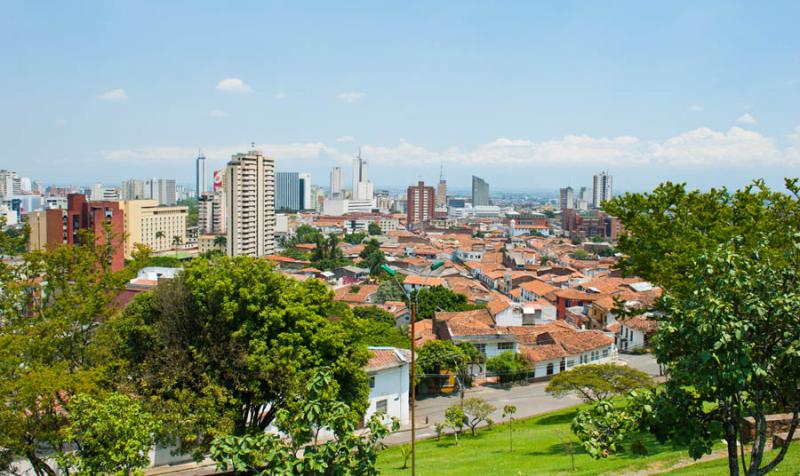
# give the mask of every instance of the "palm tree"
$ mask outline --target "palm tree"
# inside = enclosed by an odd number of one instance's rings
[[[163,240],[161,239],[165,238],[165,234],[164,231],[157,231],[155,234],[155,239],[158,241]],[[157,246],[156,249],[159,249]]]
[[[224,235],[219,235],[214,238],[213,243],[215,247],[221,250],[222,250],[226,247],[227,241],[227,237]]]
[[[181,236],[177,235],[175,235],[174,237],[173,235],[172,244],[174,248],[175,246],[175,254],[177,258],[178,251],[178,247],[182,244],[182,240]]]

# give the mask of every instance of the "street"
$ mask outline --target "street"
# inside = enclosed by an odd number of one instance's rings
[[[464,398],[479,397],[486,400],[498,409],[490,416],[494,422],[502,422],[502,407],[509,404],[516,405],[517,411],[514,418],[524,418],[573,406],[582,403],[580,399],[572,395],[559,399],[548,395],[545,391],[548,381],[506,388],[474,387],[466,390]],[[446,408],[459,402],[460,395],[450,395],[425,398],[417,401],[417,439],[435,436],[434,425],[443,421]],[[640,355],[620,354],[618,358],[632,367],[646,372],[654,377],[658,376],[659,371],[658,366],[653,356],[649,354]],[[385,443],[390,445],[402,443],[408,441],[410,437],[409,428],[405,427],[398,432],[391,435],[385,439]]]

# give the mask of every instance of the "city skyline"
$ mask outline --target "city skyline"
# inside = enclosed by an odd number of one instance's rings
[[[692,186],[742,186],[758,176],[779,187],[783,177],[800,175],[800,117],[794,105],[800,102],[800,39],[793,33],[798,4],[770,9],[738,2],[707,10],[689,3],[665,6],[630,3],[596,6],[582,4],[514,5],[512,11],[479,4],[462,4],[452,19],[452,4],[413,3],[402,8],[357,3],[346,6],[319,5],[313,10],[294,5],[249,4],[192,9],[154,3],[51,5],[11,2],[0,20],[0,49],[16,72],[0,78],[0,166],[48,183],[117,183],[146,169],[191,185],[194,181],[192,164],[200,147],[207,158],[207,171],[220,168],[251,142],[276,160],[277,171],[306,170],[322,185],[332,166],[348,168],[360,145],[376,189],[401,182],[399,189],[423,179],[434,184],[441,163],[451,189],[468,188],[471,175],[482,176],[498,191],[557,190],[556,184],[583,185],[594,170],[610,170],[618,190],[647,190],[663,180],[686,181]],[[271,26],[228,35],[226,25],[256,22]],[[193,24],[191,31],[173,28],[173,24]]]

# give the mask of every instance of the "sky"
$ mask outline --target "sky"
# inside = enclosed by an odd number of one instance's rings
[[[343,166],[345,178],[360,146],[376,187],[402,188],[419,180],[437,182],[441,166],[451,187],[468,189],[472,174],[485,178],[495,191],[532,191],[591,185],[592,174],[605,170],[614,176],[614,190],[643,191],[665,180],[687,182],[693,187],[739,187],[758,177],[777,187],[785,176],[800,176],[800,2],[488,2],[446,1],[360,2],[47,1],[2,0],[0,8],[0,166],[48,184],[118,183],[125,178],[169,177],[187,185],[193,183],[194,158],[202,148],[210,169],[222,168],[232,153],[248,150],[251,142],[277,160],[277,170],[310,172],[314,184],[327,185],[331,166]]]

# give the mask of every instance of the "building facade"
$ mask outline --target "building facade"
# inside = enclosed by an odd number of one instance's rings
[[[162,252],[171,250],[187,241],[186,219],[188,212],[188,208],[184,206],[160,206],[156,200],[134,200],[118,202],[125,215],[124,228],[126,237],[124,250],[126,258],[131,258],[136,244],[142,244],[156,252]]]
[[[426,223],[433,219],[436,199],[434,190],[432,186],[425,186],[424,181],[419,181],[417,185],[408,187],[407,194],[407,225],[411,225],[421,223]]]
[[[571,209],[575,208],[575,200],[573,188],[568,186],[560,189],[560,209],[562,210]]]
[[[68,206],[63,224],[64,236],[64,242],[71,245],[80,244],[83,236],[93,236],[96,244],[100,246],[111,245],[111,254],[109,258],[110,269],[114,272],[122,270],[124,266],[124,211],[120,209],[119,202],[103,201],[88,201],[84,194],[69,194],[68,199]],[[88,235],[83,235],[83,232],[88,232]]]
[[[374,196],[373,185],[369,180],[368,175],[368,165],[367,161],[361,158],[360,151],[359,154],[353,161],[352,194],[352,200],[373,200]]]
[[[330,175],[330,187],[329,194],[328,198],[335,199],[343,199],[342,190],[342,171],[340,167],[332,167]]]
[[[483,206],[489,206],[489,184],[481,178],[472,175],[472,207]]]
[[[602,172],[593,176],[593,191],[592,208],[601,208],[603,202],[609,200],[613,197],[612,188],[612,184],[613,178],[605,172]]]
[[[195,188],[196,196],[199,197],[206,191],[205,158],[201,152],[197,157],[195,166],[196,180],[196,186]]]
[[[275,254],[275,160],[264,156],[261,151],[253,150],[248,152],[234,155],[227,165],[224,183],[225,190],[227,229],[227,254],[231,256],[252,256],[257,257]]]
[[[295,172],[277,172],[275,175],[276,189],[276,210],[291,210],[296,211],[301,209],[300,186],[300,180],[299,173]]]

